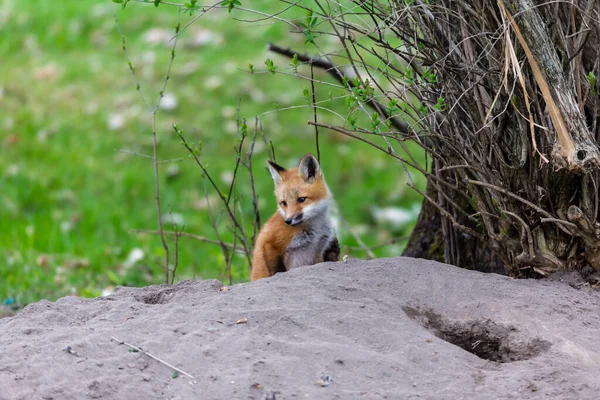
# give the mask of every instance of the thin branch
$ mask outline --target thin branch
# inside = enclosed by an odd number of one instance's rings
[[[314,76],[313,65],[311,62],[310,66],[311,74],[311,79],[312,99],[313,113],[314,119],[315,137],[317,157],[317,160],[320,164],[321,160],[320,158],[319,137],[319,133],[317,124],[318,122],[317,117],[316,98],[314,80]]]
[[[179,231],[176,223],[173,217],[172,211],[169,205],[169,213],[175,234],[175,240],[174,238],[175,248],[175,259],[173,268],[171,270],[171,284],[174,284],[174,281],[179,263],[179,240],[183,231],[186,226],[182,226],[180,231]]]
[[[351,225],[350,223],[343,219],[342,220],[345,224],[346,225],[348,230],[354,238],[357,243],[360,247],[362,251],[366,252],[369,259],[374,259],[377,257],[376,256],[373,252],[362,240],[358,234]]]
[[[240,113],[241,107],[241,99],[238,100],[237,115],[236,123],[238,132],[241,136],[241,139],[238,144],[237,148],[235,149],[236,155],[236,161],[231,182],[229,190],[227,197],[227,204],[229,204],[231,198],[234,191],[237,178],[238,169],[241,161],[241,155],[242,149],[246,136],[246,124],[245,119],[241,121]]]
[[[546,222],[554,222],[561,221],[557,226],[567,234],[571,235],[573,234],[562,225],[564,225],[575,229],[578,227],[574,224],[570,223],[566,221],[559,220],[555,218],[549,213],[545,210],[520,196],[505,189],[488,183],[469,179],[465,179],[465,184],[471,184],[488,188],[504,194],[515,199],[524,204],[530,207],[539,213],[547,217]]]
[[[175,125],[174,129],[184,146],[192,156],[197,164],[201,169],[205,177],[219,196],[231,221],[239,232],[241,236],[241,240],[249,266],[252,264],[252,251],[247,239],[244,228],[237,219],[230,205],[218,186],[204,166],[198,155],[187,142],[181,130]]]
[[[210,202],[208,197],[207,180],[207,174],[203,175],[204,191],[207,206],[207,210],[209,218],[211,225],[219,243],[223,257],[224,261],[227,265],[229,258],[230,253],[228,248],[224,244],[223,240],[221,238],[218,228],[218,220],[220,220],[221,213],[217,219],[217,222],[214,221],[211,210]],[[235,208],[232,218],[237,221],[235,214]],[[224,205],[229,206],[229,202]],[[236,224],[233,228],[235,229]],[[235,237],[235,230],[234,235]]]
[[[343,84],[345,80],[353,89],[355,86],[351,80],[345,78],[339,71],[339,69],[332,64],[319,58],[314,58],[304,55],[302,55],[289,49],[285,49],[270,42],[267,49],[273,52],[290,58],[292,58],[297,54],[298,61],[312,65],[313,65],[326,71],[340,83]],[[374,99],[371,99],[366,103],[380,114],[384,118],[390,120],[392,125],[399,131],[406,134],[410,133],[409,125],[395,117],[387,115],[385,112],[386,107]]]
[[[233,252],[230,252],[230,257],[226,261],[227,272],[228,278],[228,283],[230,287],[232,284],[232,276],[231,267],[233,259],[235,252],[231,251]],[[234,249],[236,244],[237,238],[237,234],[236,229],[234,224],[233,241],[233,247]]]
[[[185,232],[163,231],[164,235],[174,236],[178,235],[181,237],[186,237],[190,238],[206,243],[217,245],[224,245],[228,248],[240,254],[245,254],[244,248],[236,248],[233,244],[225,242],[220,242],[217,240],[212,239],[202,236]],[[160,232],[156,230],[131,230],[130,233],[160,235]]]
[[[365,247],[361,247],[347,246],[346,248],[353,251],[361,251],[374,250],[392,245],[397,244],[397,243],[409,240],[409,237],[398,237],[391,239],[388,241],[371,246]]]
[[[251,240],[252,248],[254,248],[256,236],[259,231],[261,227],[260,213],[258,206],[258,197],[256,193],[253,173],[252,166],[252,158],[257,137],[259,121],[258,117],[255,117],[254,131],[252,140],[249,152],[246,155],[246,161],[247,162],[243,163],[246,168],[248,172],[250,183],[254,218],[253,219],[253,232]]]
[[[165,283],[169,284],[169,268],[170,250],[163,233],[163,227],[161,207],[159,180],[159,166],[160,162],[158,158],[158,146],[156,120],[156,115],[160,107],[161,101],[164,96],[165,89],[170,77],[171,70],[175,56],[175,51],[177,47],[177,37],[170,54],[170,58],[165,77],[163,81],[162,88],[159,93],[159,97],[154,107],[151,107],[142,94],[140,85],[133,65],[129,59],[126,46],[125,37],[122,32],[118,20],[115,14],[115,21],[122,39],[122,47],[135,83],[142,100],[151,113],[151,119],[153,143],[153,153],[152,157],[154,166],[154,193],[156,204],[157,221],[160,234],[161,242],[165,251],[165,262],[164,271]],[[178,32],[180,28],[181,14],[181,7],[178,10],[178,19],[175,30]]]
[[[136,351],[144,354],[149,357],[170,368],[185,376],[189,377],[191,379],[196,380],[196,378],[188,373],[159,358],[141,348],[120,340],[113,336],[111,336],[111,340],[115,341],[121,345],[125,345],[130,348]]]

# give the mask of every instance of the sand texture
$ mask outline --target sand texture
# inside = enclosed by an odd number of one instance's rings
[[[255,399],[259,400],[318,399],[600,399],[600,294],[594,290],[561,281],[515,280],[497,275],[468,271],[435,262],[405,258],[364,261],[356,260],[301,268],[266,279],[224,289],[219,281],[187,281],[171,286],[120,289],[110,296],[88,300],[69,296],[54,303],[43,301],[30,305],[14,317],[0,319],[0,399]],[[188,377],[140,352],[134,352],[110,337],[138,346],[193,377]]]

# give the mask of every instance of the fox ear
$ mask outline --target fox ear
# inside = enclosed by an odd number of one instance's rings
[[[306,181],[310,183],[314,182],[315,178],[318,176],[322,176],[322,172],[320,168],[319,164],[316,158],[310,154],[306,154],[302,159],[299,165],[298,172],[300,177],[301,177]]]
[[[286,169],[273,162],[269,160],[268,163],[268,167],[272,177],[275,183],[277,184],[282,182],[282,178],[281,173],[285,172],[287,170]]]

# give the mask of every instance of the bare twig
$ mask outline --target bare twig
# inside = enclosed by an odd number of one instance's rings
[[[196,380],[196,378],[188,373],[159,358],[141,348],[120,340],[113,336],[111,336],[111,340],[115,341],[121,345],[125,345],[130,348],[138,352],[142,353],[151,358],[166,366],[191,379]]]
[[[205,167],[196,151],[189,145],[184,136],[182,131],[176,126],[173,127],[176,133],[181,140],[183,145],[194,159],[196,163],[201,169],[204,174],[205,179],[209,182],[212,187],[217,193],[223,204],[224,208],[239,234],[246,257],[249,265],[252,265],[252,248],[249,243],[243,226],[236,217],[233,209],[208,171]]]
[[[236,160],[232,178],[229,190],[227,197],[227,204],[229,204],[231,198],[235,187],[239,165],[243,158],[241,157],[243,145],[246,137],[246,124],[245,119],[241,122],[240,112],[240,108],[241,98],[238,102],[237,113],[237,117],[236,121],[238,134],[240,134],[241,138],[236,149],[235,148],[236,156]]]
[[[571,234],[563,225],[572,227],[573,229],[577,226],[566,221],[559,220],[553,217],[550,213],[538,206],[520,196],[505,189],[488,183],[467,179],[465,181],[466,184],[471,184],[480,186],[488,188],[504,194],[515,199],[524,204],[530,207],[547,218],[546,221],[549,222],[555,222],[559,223],[556,225],[566,233]]]
[[[253,136],[249,151],[246,155],[246,162],[242,162],[246,168],[248,172],[250,184],[252,200],[254,218],[253,219],[253,231],[251,239],[252,247],[254,248],[256,236],[261,227],[260,213],[258,206],[258,195],[256,194],[254,178],[252,167],[252,158],[257,137],[259,121],[258,117],[255,118],[254,131]]]
[[[232,284],[232,276],[231,267],[233,259],[235,252],[231,251],[233,252],[230,252],[230,256],[226,261],[227,272],[228,278],[228,283],[230,287]],[[234,249],[236,244],[237,238],[237,232],[234,224],[233,241],[233,247]]]
[[[344,77],[334,65],[321,59],[299,54],[289,49],[286,49],[269,42],[268,49],[273,52],[290,58],[293,58],[296,53],[298,61],[315,66],[326,71],[340,83],[348,82],[349,87],[354,87],[354,83],[350,80],[344,78]],[[410,132],[408,124],[399,120],[398,118],[387,115],[385,112],[386,107],[374,99],[369,99],[368,104],[385,118],[390,120],[392,125],[399,131],[406,134]]]
[[[160,234],[161,242],[165,252],[164,279],[165,283],[169,284],[169,268],[170,250],[163,233],[163,227],[161,207],[159,180],[159,168],[160,161],[158,157],[158,147],[156,121],[156,115],[158,111],[169,79],[177,45],[177,38],[175,39],[173,47],[170,54],[170,58],[165,77],[163,81],[162,88],[159,93],[159,97],[154,107],[150,106],[141,91],[141,87],[136,75],[134,66],[129,59],[126,46],[125,37],[122,32],[115,14],[115,20],[122,39],[122,48],[124,52],[137,89],[144,103],[151,113],[151,117],[153,144],[153,153],[152,157],[154,165],[154,193],[156,205],[157,221]],[[181,8],[178,9],[178,19],[175,30],[178,32],[180,28],[181,12]]]
[[[357,243],[362,251],[366,252],[369,259],[373,259],[377,257],[376,256],[370,247],[366,246],[358,234],[351,225],[350,223],[343,219],[342,220],[345,224],[348,230],[354,238]]]
[[[314,76],[313,65],[311,62],[310,66],[311,76],[310,83],[311,81],[312,104],[314,121],[315,135],[315,142],[317,155],[317,159],[320,164],[321,160],[320,157],[319,136],[317,114],[316,101],[316,97],[314,81]]]
[[[177,269],[179,265],[179,240],[182,235],[185,226],[182,226],[180,231],[173,217],[172,211],[169,206],[169,213],[175,234],[174,242],[175,246],[175,255],[174,253],[175,259],[174,264],[171,270],[171,279],[170,283],[173,284],[176,276]],[[163,230],[163,235],[165,234]]]
[[[164,234],[170,236],[174,236],[186,237],[194,239],[204,243],[207,243],[222,246],[220,245],[224,245],[228,248],[240,254],[245,254],[244,248],[236,248],[233,244],[219,241],[190,233],[184,232],[163,231]],[[160,235],[160,232],[156,230],[132,230],[131,233],[141,234],[145,234]]]
[[[203,175],[204,191],[207,206],[207,210],[210,222],[211,225],[219,243],[223,257],[224,262],[226,265],[228,272],[229,270],[229,256],[230,252],[228,247],[224,243],[219,232],[218,224],[214,219],[211,210],[211,208],[208,196],[207,183],[207,174]],[[232,217],[236,222],[237,220],[235,214],[235,207],[234,209],[234,213]],[[234,224],[234,238],[236,233],[235,228],[238,225]],[[227,206],[230,204],[226,201],[225,205]],[[235,242],[233,246],[235,249]]]
[[[364,247],[361,246],[357,247],[351,246],[347,246],[346,248],[353,251],[367,251],[367,249],[372,251],[378,249],[399,243],[405,241],[409,239],[409,237],[396,237],[385,242],[377,244],[372,246]]]

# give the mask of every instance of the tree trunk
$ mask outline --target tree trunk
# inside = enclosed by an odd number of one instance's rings
[[[600,153],[598,149],[598,92],[597,79],[600,57],[590,47],[596,48],[600,33],[598,4],[592,0],[575,3],[534,3],[530,0],[498,0],[493,5],[486,1],[462,2],[442,2],[447,18],[436,18],[422,12],[420,19],[430,21],[423,35],[438,53],[437,57],[428,56],[428,62],[439,67],[441,92],[450,100],[449,111],[432,114],[428,123],[433,131],[434,174],[430,174],[428,191],[440,193],[444,182],[443,196],[438,196],[438,208],[426,201],[405,255],[439,259],[441,254],[446,262],[475,269],[504,267],[509,274],[516,276],[546,275],[562,269],[588,266],[600,271],[600,225],[598,221],[598,169],[600,165]],[[482,233],[478,240],[459,232],[457,226]],[[494,38],[480,39],[487,32],[496,32]],[[447,194],[444,189],[449,186],[456,188],[456,193]],[[432,104],[438,93],[429,94]],[[436,59],[444,60],[442,67]]]
[[[496,273],[505,275],[507,270],[504,264],[489,243],[467,234],[461,230],[450,225],[446,230],[443,226],[449,222],[443,219],[438,209],[428,201],[424,201],[416,224],[409,239],[402,256],[428,259],[446,263],[472,270],[489,273]],[[426,194],[432,198],[437,198],[436,190],[432,184],[428,184]]]

